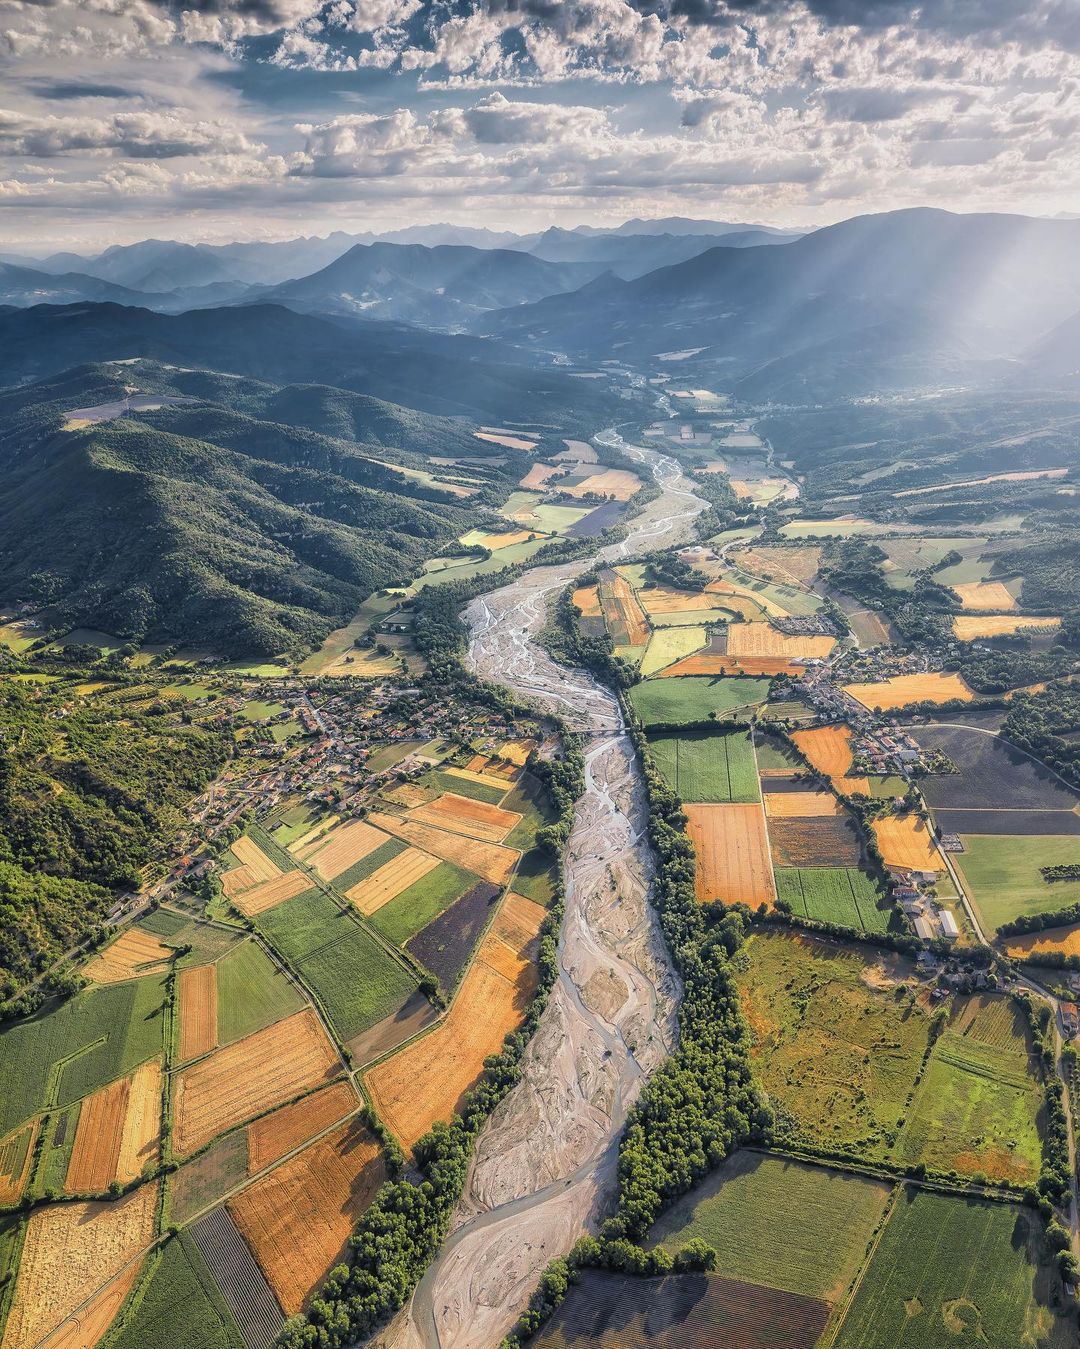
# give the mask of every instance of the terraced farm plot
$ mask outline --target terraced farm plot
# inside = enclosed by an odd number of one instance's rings
[[[953,584],[952,588],[960,600],[964,611],[985,612],[1008,611],[1017,609],[1016,599],[1002,581],[976,581],[964,583]]]
[[[579,1276],[559,1310],[534,1341],[538,1349],[718,1349],[813,1349],[825,1328],[831,1308],[826,1302],[713,1276],[673,1275],[654,1280],[587,1269]]]
[[[232,898],[232,902],[245,916],[252,917],[285,901],[311,888],[311,881],[307,874],[299,870],[294,870],[279,874],[270,880],[255,885]]]
[[[671,787],[684,802],[721,802],[750,803],[759,800],[757,773],[753,747],[746,732],[687,732],[680,736],[653,736],[648,743],[654,760]]]
[[[687,831],[693,845],[696,859],[695,890],[699,902],[746,903],[756,908],[761,903],[770,904],[776,899],[763,811],[760,804],[729,804],[725,805],[686,805]]]
[[[217,981],[217,1013],[216,1030],[218,1044],[228,1044],[298,1011],[305,1006],[305,1000],[290,978],[272,961],[255,941],[249,940],[237,946],[219,961],[216,967]]]
[[[340,1060],[310,1008],[211,1054],[177,1075],[174,1092],[175,1148],[180,1156],[203,1145],[220,1133],[333,1077],[341,1068]]]
[[[239,1232],[246,1238],[279,1303],[289,1315],[298,1312],[313,1289],[345,1253],[353,1228],[389,1173],[377,1139],[361,1121],[355,1119],[311,1145],[233,1198],[228,1206]]]
[[[968,642],[983,638],[1010,636],[1025,629],[1050,630],[1060,627],[1061,619],[1056,617],[1039,617],[1028,615],[1000,615],[960,614],[953,618],[953,631],[958,640]]]
[[[406,846],[405,850],[386,863],[366,879],[344,892],[362,914],[371,915],[403,891],[411,887],[423,877],[443,864],[436,858],[416,848]]]
[[[97,984],[110,984],[130,979],[165,974],[175,953],[173,948],[164,944],[154,935],[137,926],[128,929],[115,941],[88,962],[82,972],[85,978]]]
[[[226,1209],[221,1207],[199,1219],[190,1230],[191,1237],[211,1274],[249,1349],[272,1349],[282,1322],[281,1311],[249,1248],[240,1235]]]
[[[178,977],[179,1027],[178,1049],[180,1062],[185,1062],[216,1048],[218,1041],[218,1004],[217,971],[213,963],[182,969]]]
[[[521,815],[490,803],[451,792],[445,792],[435,800],[410,812],[408,818],[437,826],[479,841],[498,844],[502,843],[521,819]]]
[[[871,711],[877,708],[887,711],[905,707],[921,702],[942,703],[956,701],[971,702],[975,696],[960,675],[954,672],[902,675],[874,683],[856,683],[844,686],[844,691]]]
[[[110,1202],[79,1202],[45,1206],[34,1211],[28,1220],[14,1294],[1,1342],[3,1349],[20,1349],[39,1344],[96,1291],[114,1278],[152,1239],[158,1187],[155,1181]]]
[[[645,727],[656,725],[688,725],[707,721],[715,714],[722,717],[725,713],[749,712],[762,703],[768,694],[769,680],[738,677],[707,678],[687,678],[648,679],[632,687],[628,696]]]
[[[835,1341],[836,1349],[937,1349],[955,1343],[980,1343],[1010,1349],[1014,1346],[1037,1346],[1041,1349],[1063,1349],[1076,1343],[1074,1315],[1064,1313],[1057,1275],[1039,1262],[1040,1220],[1031,1210],[982,1200],[906,1190],[897,1201]]]
[[[846,726],[826,726],[797,731],[792,734],[793,742],[811,765],[829,778],[835,789],[845,795],[858,793],[869,795],[869,781],[862,775],[852,775],[853,757],[850,728]]]
[[[162,1077],[160,1064],[153,1059],[130,1077],[120,1079],[89,1096],[82,1104],[65,1181],[65,1189],[71,1193],[102,1192],[115,1181],[125,1184],[138,1177],[146,1166],[156,1160],[159,1147],[162,1100]]]
[[[811,1149],[844,1150],[872,1159],[886,1159],[892,1151],[891,1137],[905,1113],[929,1040],[929,1017],[908,995],[899,1000],[895,985],[911,975],[911,966],[893,957],[866,958],[860,953],[831,943],[780,933],[756,933],[747,942],[748,965],[737,977],[742,1005],[752,1034],[751,1058],[761,1082],[779,1108],[791,1139]]]
[[[766,622],[750,622],[730,625],[727,635],[727,654],[732,656],[782,658],[789,660],[806,660],[812,658],[826,658],[837,644],[835,638],[826,635],[806,636],[789,635],[781,632]]]
[[[788,902],[793,913],[816,921],[836,924],[873,933],[885,933],[889,928],[890,907],[871,877],[858,869],[821,867],[807,868],[779,867],[775,873],[778,900]]]
[[[379,827],[401,839],[441,859],[466,868],[484,879],[500,885],[507,884],[518,859],[517,851],[503,846],[470,839],[421,822],[373,812],[371,818]]]
[[[200,1349],[245,1349],[245,1344],[208,1268],[188,1234],[182,1232],[168,1241],[160,1255],[147,1272],[147,1282],[112,1343],[112,1349],[145,1349],[149,1346],[169,1346],[183,1337],[187,1343]]]
[[[1050,836],[967,835],[963,837],[964,852],[952,857],[965,888],[988,927],[996,928],[1021,916],[1052,912],[1080,901],[1080,881],[1047,882],[1040,867],[1080,863],[1080,835]]]
[[[880,816],[872,825],[877,844],[886,866],[904,869],[945,871],[945,864],[936,842],[932,825],[914,813]]]
[[[856,825],[848,815],[801,816],[770,816],[768,827],[773,862],[776,867],[816,868],[858,868],[862,861],[862,849]]]
[[[334,1083],[253,1122],[246,1128],[248,1169],[253,1176],[310,1139],[344,1119],[356,1110],[359,1103],[355,1090],[349,1081]]]
[[[499,1051],[506,1035],[520,1024],[536,987],[536,940],[545,912],[540,906],[518,896],[508,895],[488,932],[445,1018],[435,1029],[370,1070],[363,1079],[380,1116],[407,1150],[438,1120],[447,1119],[456,1111],[465,1093],[481,1076],[485,1057]]]
[[[434,919],[473,886],[475,879],[471,874],[447,863],[439,863],[437,867],[377,910],[372,919],[372,926],[394,945],[402,945]]]
[[[446,990],[454,988],[491,913],[492,906],[500,894],[499,888],[488,882],[478,881],[463,895],[406,942],[409,953],[436,976]]]
[[[35,1122],[11,1134],[0,1142],[0,1204],[11,1205],[17,1204],[24,1191],[29,1175],[33,1147],[39,1125]],[[0,1281],[3,1277],[4,1267],[0,1259]]]
[[[968,999],[956,1006],[950,1024],[934,1045],[928,1068],[916,1096],[898,1146],[898,1160],[905,1164],[924,1163],[933,1171],[955,1171],[963,1176],[984,1175],[992,1180],[1028,1184],[1037,1179],[1042,1153],[1038,1123],[1043,1094],[1030,1068],[1029,1048],[1022,1015],[1004,998]]]
[[[742,1150],[730,1158],[722,1168],[668,1209],[650,1232],[650,1241],[673,1252],[690,1240],[702,1240],[718,1251],[717,1274],[831,1302],[839,1301],[861,1265],[868,1241],[884,1213],[890,1192],[889,1184],[848,1173]]]
[[[311,866],[326,880],[333,880],[355,864],[368,856],[387,841],[386,835],[363,820],[359,820],[337,826],[321,839],[303,849],[297,851],[296,855]]]
[[[66,1106],[163,1052],[165,981],[156,977],[90,988],[60,1004],[51,1004],[30,1018],[6,1025],[0,1032],[0,1137],[49,1105]],[[58,1075],[55,1099],[50,1101],[50,1082],[55,1071]]]

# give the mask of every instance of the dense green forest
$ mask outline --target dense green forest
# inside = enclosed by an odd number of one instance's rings
[[[1038,694],[1018,697],[1012,704],[1002,727],[1002,735],[1041,759],[1075,786],[1080,787],[1080,742],[1075,738],[1080,730],[1080,688],[1071,683],[1052,687]]]
[[[133,886],[153,847],[179,826],[183,805],[219,771],[225,760],[225,742],[212,732],[178,723],[172,714],[139,714],[98,702],[75,704],[62,690],[0,681],[0,999],[94,926],[115,894]]]

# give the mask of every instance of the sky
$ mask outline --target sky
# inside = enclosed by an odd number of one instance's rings
[[[806,228],[863,213],[916,205],[1048,215],[1080,213],[1080,0],[672,0],[195,0],[0,0],[0,246],[33,254],[64,248],[87,252],[148,237],[213,241],[389,229],[438,221],[520,231],[671,215]]]

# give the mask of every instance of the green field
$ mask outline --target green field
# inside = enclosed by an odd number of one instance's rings
[[[650,750],[658,767],[672,788],[685,803],[748,803],[760,800],[757,770],[753,747],[747,732],[704,732],[687,732],[681,736],[650,736]]]
[[[796,868],[782,867],[775,870],[778,899],[787,901],[796,915],[819,921],[837,924],[865,931],[882,933],[888,930],[890,907],[872,877],[855,868]]]
[[[1039,1218],[1031,1210],[1003,1204],[907,1190],[899,1197],[834,1343],[836,1349],[940,1349],[951,1344],[984,1344],[997,1349],[1065,1349],[1076,1344],[1075,1315],[1058,1316],[1054,1307],[1063,1308],[1057,1275],[1038,1264]]]
[[[0,1029],[0,1136],[47,1106],[71,1103],[163,1051],[165,978],[147,977],[118,984],[91,988],[59,1005],[53,1004],[30,1018]]]
[[[140,929],[150,932],[159,937],[165,944],[176,947],[187,945],[191,947],[191,952],[182,959],[182,964],[187,965],[215,961],[235,944],[243,935],[243,930],[233,927],[221,927],[198,921],[178,913],[160,909],[149,914],[136,925]]]
[[[419,778],[416,785],[429,789],[435,794],[449,792],[491,804],[499,804],[509,788],[509,783],[499,787],[471,781],[441,770],[435,769]]]
[[[210,1272],[194,1244],[184,1232],[169,1240],[138,1286],[120,1327],[110,1342],[110,1349],[144,1349],[151,1345],[164,1347],[182,1344],[193,1349],[245,1349],[244,1342]]]
[[[845,1150],[855,1155],[882,1159],[890,1155],[929,1041],[929,1020],[908,989],[899,993],[899,983],[911,975],[910,965],[889,955],[872,958],[832,943],[769,932],[754,934],[746,944],[747,966],[736,976],[752,1037],[751,1059],[762,1086],[769,1092],[780,1119],[782,1134],[811,1149]]]
[[[48,1191],[59,1192],[63,1190],[72,1153],[82,1104],[77,1102],[63,1110],[57,1111],[48,1116],[43,1126],[43,1144],[40,1158],[30,1189],[31,1194],[39,1196]]]
[[[438,866],[379,909],[368,920],[387,940],[397,945],[402,945],[476,883],[476,877],[452,864],[443,861]]]
[[[719,1171],[679,1201],[654,1226],[650,1240],[672,1250],[692,1239],[701,1239],[718,1251],[717,1274],[835,1302],[843,1295],[860,1266],[869,1240],[883,1213],[891,1191],[887,1184],[839,1171],[746,1151],[735,1154]]]
[[[805,766],[795,751],[791,749],[773,733],[757,736],[756,752],[759,769],[763,772],[775,770],[786,773],[792,773],[802,770]]]
[[[5,1289],[5,1281],[10,1271],[16,1247],[18,1243],[23,1220],[21,1214],[0,1215],[0,1311],[2,1313]]]
[[[804,617],[816,613],[824,603],[819,595],[795,586],[774,582],[768,582],[751,572],[745,572],[737,567],[731,567],[722,578],[749,591],[751,598],[758,598],[765,607],[766,603],[777,606],[792,616]]]
[[[404,851],[407,845],[397,838],[390,838],[384,843],[379,845],[374,851],[358,861],[334,878],[332,883],[338,891],[344,892],[366,879],[382,866]]]
[[[638,715],[646,726],[653,724],[685,725],[709,720],[715,714],[723,715],[736,709],[755,707],[766,698],[769,685],[769,680],[743,677],[680,677],[646,680],[629,690],[629,697]]]
[[[706,643],[708,636],[705,627],[692,626],[666,628],[655,631],[642,658],[640,669],[643,676],[647,677],[702,648]]]
[[[921,1161],[936,1171],[954,1171],[965,1176],[981,1174],[993,1181],[1032,1183],[1037,1179],[1042,1152],[1038,1123],[1043,1094],[1032,1072],[1024,1018],[1006,997],[968,998],[955,1006],[951,1023],[935,1043],[930,1062],[914,1101],[898,1147],[897,1160],[906,1165]]]
[[[963,835],[965,851],[952,856],[969,895],[975,903],[987,926],[994,929],[1021,916],[1055,911],[1080,901],[1080,881],[1047,882],[1039,871],[1044,866],[1080,863],[1080,835],[1059,836]]]
[[[218,1008],[218,1037],[221,1044],[228,1044],[302,1008],[306,1004],[293,984],[274,964],[255,941],[249,940],[239,945],[218,961],[216,969]]]

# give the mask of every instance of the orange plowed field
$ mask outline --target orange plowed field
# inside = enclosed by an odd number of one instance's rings
[[[436,1121],[447,1119],[458,1107],[464,1094],[480,1078],[485,1057],[499,1051],[506,1035],[520,1024],[536,987],[535,942],[545,912],[541,905],[510,893],[484,939],[447,1015],[432,1031],[373,1068],[365,1077],[365,1084],[380,1115],[405,1148],[410,1149]]]
[[[750,622],[730,625],[727,635],[727,651],[729,655],[748,657],[782,657],[790,660],[828,657],[835,645],[835,638],[826,635],[800,636],[784,634],[765,622]]]
[[[311,879],[303,871],[293,870],[282,873],[268,881],[260,883],[246,890],[234,899],[237,908],[247,916],[255,916],[312,887]]]
[[[883,817],[872,822],[879,849],[886,865],[899,868],[919,870],[945,870],[945,865],[936,843],[932,828],[923,820],[913,814]]]
[[[828,776],[836,789],[846,795],[860,793],[868,795],[870,790],[868,778],[849,775],[853,760],[850,729],[845,726],[828,726],[793,732],[792,740],[814,768]]]
[[[606,573],[611,579],[603,579],[599,588],[600,603],[607,631],[616,645],[644,645],[649,641],[650,630],[633,587],[625,578],[611,573]]]
[[[124,1266],[152,1239],[158,1184],[153,1181],[112,1202],[80,1202],[50,1205],[34,1210],[29,1219],[13,1299],[2,1342],[3,1349],[31,1349],[55,1330],[83,1303],[124,1270]]]
[[[153,935],[137,928],[130,928],[105,950],[88,962],[83,971],[85,977],[99,984],[109,984],[133,978],[163,973],[174,951]]]
[[[209,1055],[177,1075],[174,1100],[175,1133],[174,1141],[177,1154],[186,1154],[233,1126],[333,1077],[340,1067],[339,1058],[312,1009],[306,1009]]]
[[[410,811],[409,817],[489,843],[501,843],[522,819],[522,814],[485,802],[448,792],[431,802]]]
[[[953,633],[960,641],[970,641],[981,638],[1009,635],[1026,628],[1053,629],[1059,627],[1061,620],[1055,617],[1037,617],[1029,615],[972,615],[956,615],[953,620]]]
[[[364,915],[372,914],[440,864],[438,859],[416,848],[410,847],[386,863],[365,879],[346,891],[346,895]]]
[[[216,966],[210,964],[182,970],[179,977],[179,1052],[180,1060],[184,1062],[208,1052],[217,1046],[218,1001],[217,996]]]
[[[878,683],[859,683],[843,686],[846,692],[870,710],[877,708],[889,710],[924,701],[940,703],[956,700],[971,701],[975,696],[957,672],[940,672],[897,676]],[[973,622],[988,621],[973,618]],[[954,623],[962,620],[958,617]]]
[[[0,1204],[16,1204],[21,1197],[28,1179],[39,1125],[37,1120],[10,1135],[0,1143]]]
[[[1034,955],[1054,954],[1065,956],[1080,955],[1080,924],[1069,927],[1053,928],[1030,934],[1009,938],[1007,951],[1010,958],[1022,960]]]
[[[299,1311],[308,1295],[345,1253],[352,1229],[389,1173],[377,1141],[363,1123],[355,1119],[298,1154],[236,1196],[227,1204],[238,1229],[248,1242],[281,1306],[290,1315]]]
[[[687,831],[694,848],[696,859],[695,889],[700,902],[719,900],[725,903],[745,902],[755,907],[762,902],[771,904],[776,898],[769,853],[764,814],[759,804],[731,804],[683,805],[688,818]]]
[[[162,1109],[162,1071],[160,1062],[155,1059],[144,1064],[132,1074],[120,1148],[116,1166],[116,1179],[124,1185],[139,1176],[147,1164],[156,1161],[159,1155]]]
[[[134,1286],[142,1266],[142,1260],[137,1259],[130,1262],[118,1275],[102,1288],[86,1303],[69,1317],[39,1344],[38,1349],[95,1349],[111,1325],[128,1295]]]
[[[1002,611],[1015,610],[1017,606],[1016,599],[1001,581],[982,581],[969,583],[955,584],[952,588],[961,601],[964,611]]]
[[[795,791],[791,792],[765,793],[763,797],[766,813],[769,818],[798,818],[828,816],[838,816],[843,814],[843,806],[831,793],[820,791]]]
[[[115,1178],[130,1087],[129,1080],[125,1078],[112,1083],[89,1096],[82,1104],[74,1144],[65,1179],[65,1188],[71,1193],[104,1191]]]
[[[387,832],[443,860],[452,862],[495,884],[506,885],[520,855],[516,850],[493,844],[484,843],[416,821],[373,812],[370,819]]]
[[[297,853],[303,860],[307,860],[324,879],[330,880],[373,852],[386,841],[386,836],[365,821],[354,821],[335,828],[308,852]]]
[[[256,1174],[322,1131],[342,1120],[356,1109],[359,1103],[356,1093],[350,1082],[342,1081],[323,1088],[308,1096],[254,1122],[247,1129],[248,1167],[250,1174]]]
[[[572,497],[580,498],[588,494],[595,494],[621,501],[626,501],[636,493],[641,485],[641,481],[636,474],[627,470],[615,469],[608,469],[601,472],[594,473],[575,486],[560,485],[561,490]]]
[[[602,612],[600,605],[598,587],[594,585],[576,588],[572,596],[572,602],[581,612],[583,617],[600,617]]]
[[[798,675],[803,670],[785,658],[769,657],[740,657],[704,653],[689,656],[658,672],[657,677],[675,677],[683,675],[704,675],[741,674],[749,676],[774,676],[780,674]]]

